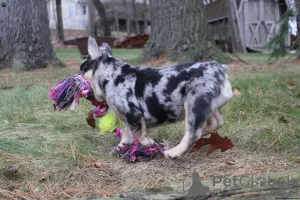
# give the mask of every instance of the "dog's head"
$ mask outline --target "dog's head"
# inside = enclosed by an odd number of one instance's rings
[[[88,58],[81,64],[79,74],[80,72],[87,81],[91,80],[93,72],[97,69],[99,63],[104,61],[107,59],[112,57],[112,51],[110,46],[106,43],[104,43],[100,46],[99,47],[94,37],[89,36],[88,41]]]
[[[90,83],[94,93],[99,94],[95,96],[97,100],[100,101],[100,97],[102,93],[99,88],[97,90],[97,86],[93,84],[93,77],[100,64],[103,63],[109,59],[112,58],[112,51],[110,46],[106,43],[104,43],[100,46],[98,46],[97,42],[94,37],[89,36],[88,41],[88,58],[81,64],[79,72],[84,78],[86,80]],[[94,94],[90,93],[88,96],[89,101],[94,99]]]

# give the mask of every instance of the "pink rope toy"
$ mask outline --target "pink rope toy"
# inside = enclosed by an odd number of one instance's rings
[[[50,92],[49,96],[54,102],[55,109],[59,111],[68,109],[70,106],[70,109],[74,109],[79,102],[79,98],[86,98],[89,93],[92,92],[90,85],[80,74],[76,74],[59,82],[54,89],[49,88]],[[144,161],[148,161],[152,159],[158,155],[163,155],[164,148],[160,144],[156,143],[152,145],[142,146],[138,140],[134,140],[134,144],[124,144],[123,148],[117,147],[112,148],[112,153],[117,155],[122,158],[130,162]],[[93,115],[96,117],[100,117],[104,115],[110,107],[105,102],[90,101],[96,107],[93,111]],[[117,128],[113,133],[118,137],[122,138],[122,133],[121,129]]]

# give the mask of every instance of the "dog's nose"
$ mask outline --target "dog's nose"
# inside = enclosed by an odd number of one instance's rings
[[[80,70],[79,69],[78,74],[83,75],[83,72]]]

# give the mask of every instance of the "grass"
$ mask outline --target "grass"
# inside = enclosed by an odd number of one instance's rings
[[[48,97],[48,84],[53,85],[58,81],[77,72],[77,63],[75,66],[60,69],[52,68],[30,72],[15,73],[7,70],[1,71],[0,82],[0,188],[5,189],[6,193],[0,192],[0,198],[12,195],[9,191],[14,191],[14,196],[28,195],[29,199],[34,198],[67,198],[91,194],[87,188],[93,188],[94,193],[98,195],[109,191],[113,194],[135,188],[126,186],[126,181],[132,174],[126,174],[125,168],[131,169],[132,165],[123,163],[108,154],[110,148],[118,143],[118,139],[111,135],[102,135],[87,125],[85,118],[93,106],[83,99],[76,109],[63,112],[54,112],[52,104]],[[233,139],[237,151],[248,155],[257,154],[262,158],[270,156],[280,160],[284,158],[287,166],[294,166],[299,164],[300,128],[300,70],[298,63],[279,63],[271,65],[235,65],[229,73],[233,88],[239,90],[241,95],[234,97],[230,103],[224,107],[223,112],[225,124],[218,132]],[[165,139],[174,144],[178,143],[182,137],[183,122],[150,130],[151,134],[159,141]],[[136,49],[130,50],[117,49],[112,53],[117,57],[133,63],[142,52]],[[72,60],[76,63],[80,61],[78,50],[55,50],[58,57],[64,61]],[[106,169],[97,169],[92,165],[97,161],[108,164]],[[14,174],[7,169],[11,166],[17,166],[18,172]],[[294,82],[297,86],[289,90],[287,82]],[[163,167],[166,161],[159,164],[164,172],[169,169]],[[163,178],[164,174],[153,174],[149,172],[151,177],[159,176]],[[203,156],[203,152],[199,152],[199,157],[191,160],[198,160]],[[40,178],[42,174],[46,174],[46,180]],[[146,163],[137,166],[145,167]],[[143,183],[136,183],[142,187]],[[161,184],[170,184],[166,182]]]
[[[118,58],[131,63],[136,62],[136,61],[141,54],[143,52],[139,49],[113,49],[113,55]],[[78,63],[81,59],[80,58],[80,53],[78,49],[56,49],[55,52],[58,58],[64,62],[71,60],[74,61],[78,61]]]
[[[272,62],[277,61],[273,59],[275,58],[270,59],[270,54],[254,53],[247,53],[249,54],[241,53],[236,54],[242,59],[247,62],[252,63],[261,63]],[[297,55],[291,55],[289,54],[283,57],[278,59],[278,61],[285,61],[295,57]]]

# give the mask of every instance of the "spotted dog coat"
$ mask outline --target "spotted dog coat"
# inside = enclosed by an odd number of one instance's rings
[[[173,158],[181,155],[189,150],[201,136],[222,126],[223,120],[220,110],[222,106],[232,98],[232,90],[226,74],[226,66],[218,63],[216,61],[208,62],[189,63],[172,66],[164,69],[159,69],[147,67],[135,67],[113,57],[111,52],[111,48],[105,43],[98,47],[95,39],[90,37],[88,45],[89,58],[81,65],[80,71],[91,85],[93,92],[93,98],[99,101],[106,101],[113,112],[126,124],[120,145],[124,143],[132,143],[134,139],[139,139],[141,143],[145,145],[154,142],[151,138],[147,136],[146,127],[150,127],[163,124],[176,122],[185,119],[185,134],[180,144],[172,149],[165,151],[165,156]]]

